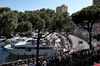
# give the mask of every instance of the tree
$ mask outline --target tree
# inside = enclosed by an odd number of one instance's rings
[[[5,35],[5,36],[9,35],[14,32],[14,31],[17,27],[17,20],[18,22],[17,18],[17,14],[14,12],[2,12],[4,13],[0,14],[0,34]]]
[[[74,27],[75,25],[73,21],[72,20],[71,16],[68,16],[70,15],[66,12],[65,12],[63,13],[62,14],[62,15],[64,19],[62,27],[62,31],[68,33],[73,33],[74,31]]]
[[[89,33],[89,45],[91,50],[92,48],[91,40],[92,34],[92,27],[95,22],[99,21],[100,17],[100,4],[95,4],[97,5],[94,5],[84,8],[81,10],[73,14],[72,15],[72,20],[75,21],[73,22],[77,24],[77,26],[82,27],[82,28],[87,30]],[[84,26],[87,25],[87,27]]]
[[[28,21],[24,21],[19,23],[18,24],[18,28],[17,26],[16,32],[28,33],[32,33],[32,24]]]
[[[33,27],[35,30],[35,32],[36,30],[38,34],[37,43],[37,55],[36,59],[37,65],[38,66],[38,62],[39,50],[39,42],[42,37],[42,34],[46,28],[45,27],[45,20],[41,18],[40,17],[40,16],[35,14],[33,17],[35,18],[33,22],[32,20]],[[34,23],[34,21],[35,21],[35,22]]]
[[[50,18],[53,17],[54,12],[55,14],[54,10],[48,9],[45,10],[47,14]]]
[[[11,12],[11,9],[7,7],[3,7],[1,8],[0,9],[0,14],[4,12]]]
[[[67,12],[62,13],[61,14],[59,13],[55,13],[52,19],[52,24],[50,25],[52,25],[51,29],[54,31],[55,30],[59,32],[63,32],[70,33],[68,32],[72,33],[73,31],[74,26],[75,24],[71,21],[71,17],[69,16]],[[54,26],[56,27],[53,27]]]
[[[20,22],[24,21],[24,13],[23,12],[19,12],[18,15],[18,22]],[[28,21],[28,20],[27,19],[27,21]]]

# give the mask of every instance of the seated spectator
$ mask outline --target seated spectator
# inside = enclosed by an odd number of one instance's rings
[[[61,55],[58,56],[59,60],[60,62],[61,60]]]
[[[44,58],[43,65],[46,66],[47,66],[47,62]]]
[[[50,59],[48,57],[47,59],[46,62],[47,60],[47,65],[51,64],[50,63]]]

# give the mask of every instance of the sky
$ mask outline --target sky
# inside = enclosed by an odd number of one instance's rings
[[[93,0],[0,0],[0,7],[8,7],[12,9],[10,10],[15,10],[25,12],[23,11],[29,10],[27,11],[31,11],[44,8],[47,9],[48,9],[48,8],[56,11],[56,7],[63,5],[61,4],[66,4],[64,5],[68,6],[68,13],[72,14],[73,13],[78,11],[85,7],[91,6],[93,4]]]

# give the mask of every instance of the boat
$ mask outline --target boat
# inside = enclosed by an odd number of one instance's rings
[[[27,39],[27,37],[24,37],[16,36],[10,39],[7,39],[6,42],[8,44],[16,44],[18,42],[23,41]]]
[[[37,39],[29,38],[28,37],[25,41],[21,41],[15,44],[9,44],[4,47],[9,53],[17,55],[36,55],[37,49]],[[40,44],[39,47],[39,55],[43,55],[52,54],[56,54],[57,53],[57,49],[55,49],[55,46],[49,46]]]

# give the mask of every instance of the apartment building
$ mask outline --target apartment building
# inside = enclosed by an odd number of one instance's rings
[[[56,8],[56,12],[60,13],[64,12],[68,12],[68,8],[67,5],[66,7],[64,3],[63,5]]]

